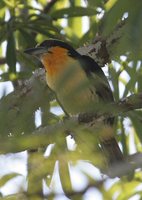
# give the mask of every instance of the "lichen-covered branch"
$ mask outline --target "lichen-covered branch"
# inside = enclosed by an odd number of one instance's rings
[[[119,23],[111,34],[106,38],[105,38],[101,36],[96,36],[92,44],[86,45],[83,47],[78,48],[78,52],[83,55],[87,55],[91,57],[102,67],[106,66],[104,65],[108,63],[109,63],[113,56],[113,49],[114,47],[117,43],[121,37],[123,33],[123,29],[125,26],[125,24],[126,20],[124,20]]]

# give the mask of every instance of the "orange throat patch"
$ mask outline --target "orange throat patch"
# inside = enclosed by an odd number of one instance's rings
[[[54,47],[49,50],[51,51],[47,53],[42,56],[41,61],[44,66],[45,69],[47,73],[46,74],[47,83],[50,88],[55,91],[59,85],[59,83],[61,83],[66,72],[67,70],[68,72],[69,66],[70,66],[74,64],[75,60],[69,56],[68,55],[68,50],[60,47]]]
[[[50,52],[43,55],[41,59],[42,62],[49,76],[56,76],[57,73],[58,75],[60,71],[65,69],[62,69],[66,67],[66,63],[68,63],[68,59],[67,50],[63,48],[59,47],[54,47],[52,48],[51,49],[51,54]]]

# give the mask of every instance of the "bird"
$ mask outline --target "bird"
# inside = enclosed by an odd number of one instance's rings
[[[61,40],[55,39],[47,39],[35,47],[31,48],[25,50],[24,53],[29,54],[39,59],[44,67],[45,68],[46,78],[47,84],[51,90],[55,93],[57,100],[65,113],[69,116],[72,116],[87,113],[93,113],[93,109],[100,103],[107,106],[108,104],[114,102],[113,95],[108,81],[101,67],[91,57],[86,55],[82,55],[78,52],[68,43]],[[100,140],[100,145],[105,154],[108,158],[108,163],[112,165],[117,163],[123,161],[124,158],[122,153],[117,142],[114,134],[112,130],[108,134],[108,129],[106,135],[104,134]],[[109,117],[104,121],[109,127],[113,127],[114,121],[114,117]]]

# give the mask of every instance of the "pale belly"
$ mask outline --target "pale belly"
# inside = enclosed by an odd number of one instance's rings
[[[98,101],[97,95],[96,97],[95,94],[93,94],[89,88],[80,89],[80,91],[74,90],[71,91],[66,87],[62,89],[62,91],[56,93],[59,101],[63,107],[65,111],[69,114],[73,115],[86,112],[91,112],[93,109],[93,107],[96,101],[97,103]]]
[[[63,74],[58,75],[58,77],[52,77],[52,79],[47,75],[47,83],[49,86],[56,94],[59,102],[65,111],[69,114],[73,115],[86,112],[91,112],[93,108],[94,104],[98,102],[98,96],[95,91],[95,89],[91,84],[84,71],[79,68],[75,68],[75,70],[73,71],[67,71]]]

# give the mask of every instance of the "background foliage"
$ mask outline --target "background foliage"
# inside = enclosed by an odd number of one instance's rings
[[[142,72],[141,68],[142,48],[142,26],[141,22],[142,16],[142,2],[139,0],[81,0],[53,0],[49,1],[41,0],[0,0],[0,7],[0,78],[1,83],[8,83],[12,85],[13,91],[7,95],[7,87],[1,88],[0,113],[0,133],[1,143],[0,148],[1,154],[14,153],[28,150],[27,171],[27,179],[28,185],[26,190],[23,185],[18,187],[17,193],[13,195],[9,195],[9,199],[42,199],[44,195],[48,196],[52,199],[61,196],[63,199],[63,190],[65,195],[72,199],[89,199],[89,193],[95,196],[98,191],[101,199],[130,199],[130,197],[135,197],[135,199],[142,199],[142,194],[140,189],[142,180],[141,168],[122,178],[109,179],[108,177],[102,177],[94,166],[97,166],[99,169],[103,167],[103,155],[100,155],[96,142],[93,130],[80,126],[71,120],[67,121],[63,124],[59,121],[63,118],[63,112],[57,113],[59,106],[55,100],[54,94],[47,87],[39,71],[32,76],[36,68],[41,65],[37,60],[33,60],[23,53],[24,49],[34,46],[44,40],[50,38],[57,38],[69,42],[75,48],[81,47],[85,44],[91,44],[97,40],[103,41],[107,41],[106,46],[109,58],[106,62],[111,61],[107,64],[108,70],[107,75],[111,85],[113,92],[116,101],[131,94],[141,93],[142,87]],[[142,140],[141,124],[142,116],[141,109],[123,113],[117,117],[116,132],[117,139],[120,143],[123,152],[125,156],[142,150],[141,144]],[[71,151],[67,148],[66,137],[66,130],[71,130],[75,132],[75,137],[77,144],[76,150],[74,144]],[[70,179],[71,175],[72,184],[77,178],[71,174],[75,167],[85,182],[79,190],[77,186],[72,186]],[[1,176],[0,183],[2,188],[8,181],[21,174],[7,172]],[[62,184],[61,195],[57,193],[55,185]],[[45,193],[42,191],[43,181],[47,188]],[[55,175],[55,171],[60,177],[60,182]],[[36,119],[37,113],[38,109],[38,124]],[[1,193],[1,198],[7,199]],[[48,150],[44,155],[46,148],[48,145]],[[90,164],[85,161],[80,160],[89,160]],[[56,143],[56,145],[50,145]]]

